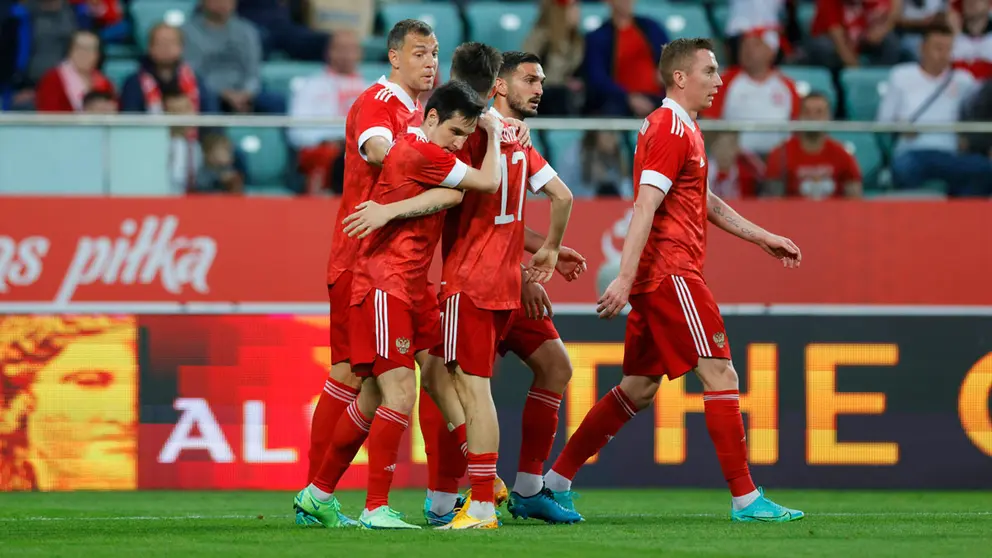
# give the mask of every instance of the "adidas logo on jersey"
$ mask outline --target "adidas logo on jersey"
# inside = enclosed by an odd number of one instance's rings
[[[396,468],[396,464],[392,464],[384,468],[385,471],[391,472],[395,472]]]
[[[374,97],[377,100],[384,102],[388,102],[394,95],[392,91],[388,88],[384,87],[384,88],[377,92]]]

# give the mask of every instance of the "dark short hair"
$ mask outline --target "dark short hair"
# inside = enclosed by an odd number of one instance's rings
[[[92,102],[99,101],[115,101],[114,96],[109,92],[105,91],[93,90],[95,91],[90,91],[84,95],[83,100],[83,106],[85,106]]]
[[[950,25],[943,21],[936,21],[926,26],[924,30],[923,35],[924,41],[934,35],[950,36],[954,36],[954,31],[950,26]]]
[[[494,47],[478,42],[466,42],[457,47],[453,54],[451,64],[451,77],[466,83],[479,95],[486,96],[493,87],[502,62],[500,51]]]
[[[500,77],[506,78],[513,74],[518,67],[523,64],[541,64],[542,60],[537,54],[519,51],[508,51],[503,54],[501,67],[499,73]]]
[[[406,19],[396,23],[389,32],[387,38],[387,48],[390,50],[401,50],[407,36],[412,33],[420,36],[427,37],[434,34],[432,27],[427,23],[423,21],[415,19]]]
[[[812,90],[802,97],[802,102],[804,103],[809,100],[814,99],[821,99],[827,102],[828,106],[831,105],[830,98],[824,91],[818,90]]]
[[[432,109],[438,113],[439,122],[443,122],[454,117],[456,114],[468,119],[476,118],[481,115],[486,106],[479,94],[465,82],[458,80],[452,80],[434,90],[424,110],[424,115],[429,114]]]
[[[663,46],[660,58],[659,67],[662,79],[666,88],[674,85],[674,70],[688,71],[697,52],[701,50],[714,51],[714,43],[708,38],[679,38]]]

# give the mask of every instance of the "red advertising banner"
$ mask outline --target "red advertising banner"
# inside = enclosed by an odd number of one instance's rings
[[[128,198],[3,198],[0,202],[0,312],[92,309],[105,312],[106,303],[123,303],[122,311],[147,311],[138,305],[217,304],[325,304],[324,275],[338,203],[336,199],[295,199],[196,197],[160,199]],[[743,215],[779,234],[791,237],[803,249],[803,264],[800,270],[785,270],[758,249],[711,227],[706,276],[721,304],[829,304],[992,305],[987,279],[992,273],[991,204],[985,201],[939,202],[858,202],[748,201],[734,204]],[[631,203],[618,200],[577,200],[565,241],[588,259],[590,272],[571,284],[556,278],[548,289],[557,304],[584,305],[595,303],[599,274],[606,278],[619,259]],[[528,225],[539,231],[547,229],[547,206],[540,200],[528,205]]]

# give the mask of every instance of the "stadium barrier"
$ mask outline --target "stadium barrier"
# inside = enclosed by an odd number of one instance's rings
[[[54,490],[164,488],[293,489],[304,476],[310,412],[325,378],[329,360],[326,291],[322,279],[338,204],[335,199],[199,198],[4,198],[0,206],[0,486],[4,490]],[[935,202],[760,201],[735,203],[743,214],[794,239],[804,252],[803,268],[787,271],[756,248],[711,230],[706,276],[726,316],[727,333],[741,381],[751,457],[758,482],[795,487],[992,488],[992,422],[989,405],[992,386],[992,296],[986,281],[992,272],[991,206],[987,201]],[[615,271],[629,216],[628,201],[577,201],[565,242],[587,256],[590,271],[572,284],[555,277],[547,287],[556,309],[556,322],[572,359],[575,377],[565,399],[554,456],[595,400],[619,380],[624,320],[600,321],[593,314],[596,297]],[[722,479],[703,423],[699,382],[691,378],[663,384],[657,407],[640,415],[577,480],[585,486],[722,486]],[[514,470],[529,372],[512,356],[502,360],[494,384],[503,429],[500,471],[507,476]],[[397,486],[424,486],[423,450],[415,420],[397,468]],[[528,202],[528,223],[539,231],[547,226],[547,205]],[[365,480],[364,453],[343,483],[359,488]]]

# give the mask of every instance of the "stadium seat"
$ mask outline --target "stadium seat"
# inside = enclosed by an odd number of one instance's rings
[[[705,8],[701,5],[679,4],[672,4],[664,2],[640,2],[635,5],[635,13],[652,18],[663,26],[671,39],[693,37],[704,37],[711,38],[715,37],[714,33],[707,16]]]
[[[466,13],[469,29],[469,36],[471,40],[483,42],[494,46],[502,51],[520,50],[526,38],[533,27],[538,15],[538,3],[526,4],[509,4],[502,2],[469,2],[466,7]]]
[[[263,64],[261,70],[261,76],[263,84],[267,91],[288,95],[300,85],[302,79],[308,76],[319,73],[324,67],[322,63],[289,61],[271,61]]]
[[[580,130],[549,130],[544,133],[543,153],[555,169],[564,169],[569,163],[569,152],[573,150],[582,140],[584,132]]]
[[[379,11],[385,28],[390,30],[397,22],[407,19],[420,19],[433,27],[439,43],[439,60],[441,66],[449,66],[452,52],[463,40],[464,35],[462,22],[456,7],[452,4],[418,3],[393,3],[383,5]]]
[[[716,33],[721,36],[725,33],[726,25],[729,18],[729,6],[725,5],[718,5],[712,7],[712,18]]]
[[[388,77],[391,71],[391,66],[387,63],[362,63],[359,68],[359,72],[370,85],[381,77],[384,76]]]
[[[871,121],[876,119],[878,106],[881,98],[885,93],[890,68],[849,68],[841,71],[840,80],[845,93],[845,106],[848,120]]]
[[[869,190],[869,182],[875,182],[875,177],[881,169],[883,161],[881,151],[873,133],[832,133],[830,136],[843,143],[848,152],[855,156],[865,180],[865,187]]]
[[[286,171],[288,163],[288,150],[282,129],[273,128],[234,127],[227,130],[227,134],[237,148],[241,150],[245,156],[247,171],[246,183],[261,186],[283,186],[286,181]]]
[[[137,71],[139,64],[136,60],[115,59],[105,61],[102,68],[104,74],[112,83],[119,93],[120,92],[127,77]]]
[[[815,17],[816,11],[816,3],[810,2],[799,2],[797,9],[797,18],[799,26],[803,33],[807,35],[809,34],[812,27],[812,23]]]
[[[188,21],[193,12],[196,5],[196,0],[144,0],[130,3],[130,11],[134,24],[134,40],[143,52],[147,46],[148,33],[151,28],[163,21],[171,25],[180,27]]]
[[[836,108],[837,99],[837,95],[831,75],[827,69],[822,67],[802,66],[780,66],[781,72],[796,82],[800,96],[804,96],[813,90],[825,93],[828,97],[832,107]]]

